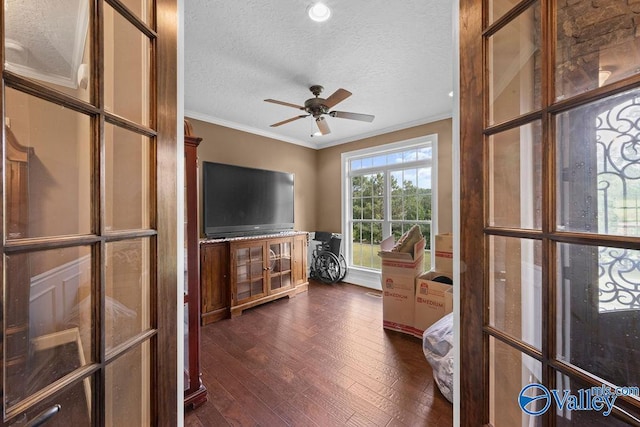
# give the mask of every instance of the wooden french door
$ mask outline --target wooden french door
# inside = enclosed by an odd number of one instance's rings
[[[460,0],[461,279],[461,424],[467,426],[559,426],[640,425],[640,273],[640,46],[632,3],[613,0],[594,1],[515,0]],[[610,412],[590,397],[596,390],[618,391]]]
[[[0,329],[2,333],[2,368],[1,373],[2,425],[115,425],[175,425],[178,401],[176,355],[177,260],[176,229],[176,23],[176,0],[65,0],[53,2],[6,0],[2,2],[2,116],[3,120],[2,201],[2,283]]]

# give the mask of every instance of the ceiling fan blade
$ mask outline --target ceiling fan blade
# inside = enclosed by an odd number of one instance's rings
[[[301,115],[273,124],[269,126],[272,127],[277,127],[302,118],[308,117],[308,115]]]
[[[352,95],[352,93],[344,89],[340,88],[326,99],[324,103],[328,110],[329,109],[336,105],[347,98]]]
[[[276,100],[272,99],[266,99],[263,101],[268,102],[278,104],[280,105],[292,107],[297,109],[304,110],[304,107],[299,105],[294,104]]]
[[[317,126],[323,136],[324,135],[331,133],[330,129],[327,122],[324,118],[325,117],[320,117],[316,119]]]
[[[333,117],[349,119],[362,121],[371,122],[374,120],[375,116],[366,114],[355,113],[339,111],[333,111],[328,114]]]

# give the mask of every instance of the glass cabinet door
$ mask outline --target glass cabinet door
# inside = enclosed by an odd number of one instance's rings
[[[269,244],[269,265],[268,269],[269,275],[270,292],[272,293],[291,288],[293,282],[292,277],[292,263],[291,252],[292,246],[291,241],[285,241],[283,242],[274,242]]]
[[[253,299],[266,294],[265,280],[264,276],[265,268],[264,244],[261,242],[252,242],[232,246],[233,266],[233,273],[235,277],[236,288],[233,297],[236,303]]]

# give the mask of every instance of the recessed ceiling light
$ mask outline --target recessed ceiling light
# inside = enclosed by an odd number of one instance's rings
[[[310,6],[307,10],[309,17],[313,20],[317,22],[323,22],[329,19],[331,15],[331,11],[328,6],[320,2],[319,2]]]

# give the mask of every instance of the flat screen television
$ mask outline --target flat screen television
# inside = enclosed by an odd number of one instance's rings
[[[294,174],[210,162],[203,162],[203,220],[204,234],[208,237],[215,238],[277,233],[294,229]]]

